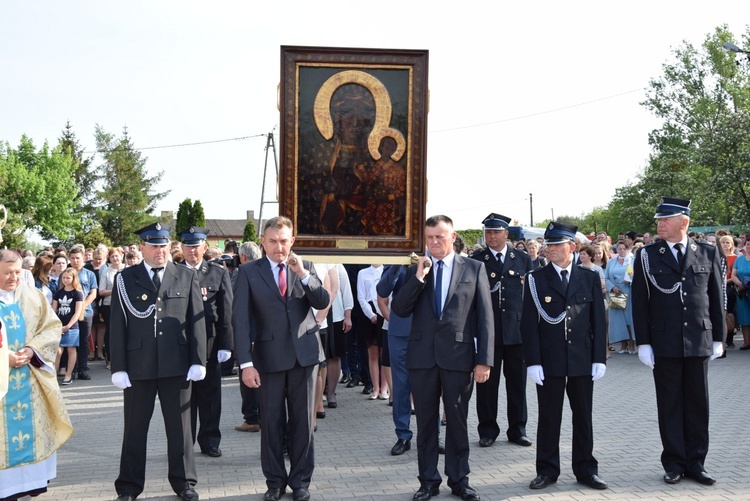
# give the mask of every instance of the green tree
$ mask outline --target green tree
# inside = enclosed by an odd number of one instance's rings
[[[8,143],[0,144],[0,202],[6,206],[9,214],[7,223],[3,233],[4,244],[10,246],[19,245],[25,240],[24,231],[29,230],[37,231],[44,239],[68,239],[77,219],[74,210],[77,193],[73,177],[75,166],[69,157],[61,153],[60,148],[50,149],[46,141],[38,151],[32,141],[24,134],[17,149],[12,149]]]
[[[472,248],[478,243],[479,239],[483,237],[483,229],[467,229],[465,230],[456,230],[456,233],[460,235],[464,242],[467,247]]]
[[[636,182],[618,190],[609,209],[616,226],[628,224],[640,230],[653,228],[653,210],[661,195],[692,199],[691,224],[698,226],[724,224],[747,219],[750,215],[750,165],[747,154],[750,150],[750,121],[747,115],[750,110],[750,62],[743,59],[735,61],[735,55],[722,50],[723,43],[735,41],[727,26],[720,26],[710,33],[698,49],[686,41],[673,51],[673,60],[663,65],[663,75],[650,81],[643,105],[663,122],[661,127],[651,132],[649,141],[653,149],[647,166],[638,176]],[[744,46],[750,39],[750,31],[743,34]]]
[[[97,151],[104,161],[98,168],[98,173],[103,180],[102,188],[96,192],[100,202],[97,212],[97,218],[100,222],[104,233],[113,243],[132,242],[134,231],[157,220],[157,217],[150,215],[156,208],[156,203],[166,196],[168,192],[155,192],[154,188],[162,178],[163,172],[150,177],[145,166],[147,160],[134,146],[125,127],[120,138],[105,131],[103,127],[97,125],[95,134]]]
[[[243,242],[251,241],[259,244],[260,243],[254,223],[253,219],[249,219],[246,224],[243,233]]]
[[[197,200],[193,203],[190,198],[187,198],[180,203],[177,213],[174,231],[180,231],[192,226],[201,227],[205,227],[205,217],[201,202]]]
[[[96,218],[97,193],[96,186],[99,178],[95,169],[92,156],[86,157],[85,152],[77,138],[69,121],[68,120],[58,140],[58,145],[62,153],[70,158],[74,166],[74,171],[73,175],[77,189],[76,204],[74,212],[78,215],[78,219],[72,229],[73,233],[72,238],[62,243],[69,245],[75,242],[89,241],[92,235],[101,234],[101,227]],[[108,239],[106,239],[96,243],[108,243]]]

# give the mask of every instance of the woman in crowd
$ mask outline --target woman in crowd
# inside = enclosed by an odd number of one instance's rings
[[[88,360],[104,360],[103,350],[105,331],[104,320],[100,312],[101,304],[100,294],[92,304],[94,310],[92,324],[92,329],[90,339],[90,349],[94,347]],[[106,263],[108,252],[108,248],[100,244],[92,251],[91,270],[96,276],[97,284],[101,283],[102,278],[108,267]]]
[[[532,270],[546,266],[547,262],[545,258],[539,255],[540,244],[535,240],[529,240],[526,244],[526,249],[531,259],[532,266]]]
[[[739,350],[746,350],[750,349],[750,305],[748,302],[748,296],[750,292],[746,285],[747,281],[750,276],[750,240],[746,234],[745,247],[744,245],[745,254],[736,258],[733,265],[731,279],[737,289],[736,313],[737,313],[736,323],[741,326],[743,340],[743,344]]]
[[[126,267],[123,261],[123,252],[121,248],[117,247],[112,247],[108,252],[109,265],[102,276],[98,293],[102,300],[100,308],[100,313],[103,318],[105,328],[104,333],[104,355],[109,369],[109,322],[111,311],[111,305],[112,293],[114,286],[116,274]]]
[[[52,259],[46,256],[37,257],[34,265],[32,271],[36,288],[42,291],[50,304],[52,303],[53,297],[57,289],[57,284],[50,282],[49,278],[53,263]]]
[[[62,273],[68,266],[68,259],[66,253],[56,253],[53,258],[53,265],[50,271],[49,278],[50,283],[54,283],[55,291],[60,288],[59,279]]]
[[[515,245],[515,249],[521,251],[526,252],[526,244],[524,240],[519,240]]]
[[[60,358],[67,347],[67,366],[62,385],[70,385],[72,381],[73,370],[76,364],[77,356],[77,349],[79,342],[79,327],[78,322],[83,311],[83,294],[76,270],[72,268],[66,268],[60,278],[60,289],[55,293],[52,303],[52,308],[56,313],[62,324],[62,335],[57,353],[55,365],[56,371],[59,370]]]
[[[601,266],[596,265],[593,261],[596,248],[600,246],[596,244],[583,244],[579,250],[579,254],[581,263],[580,266],[596,271],[599,275],[601,280],[602,291],[606,296],[606,282],[604,270]]]
[[[598,266],[600,266],[605,271],[609,257],[608,247],[610,247],[608,243],[604,242],[600,242],[592,248],[594,249],[593,263]]]
[[[617,254],[615,258],[609,260],[605,269],[606,287],[611,295],[619,295],[624,293],[627,297],[625,309],[609,307],[609,343],[621,342],[620,354],[628,353],[633,354],[637,353],[634,340],[631,298],[631,285],[633,273],[632,258],[628,244],[623,240],[619,240],[616,245]]]
[[[736,325],[736,316],[735,312],[736,306],[736,289],[734,283],[731,278],[732,276],[733,266],[737,256],[735,252],[734,238],[730,235],[724,235],[719,238],[719,246],[726,260],[727,277],[726,278],[726,293],[727,297],[726,320],[727,327],[726,346],[734,346],[733,339]]]

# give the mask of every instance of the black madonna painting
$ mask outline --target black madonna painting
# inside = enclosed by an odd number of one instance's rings
[[[320,253],[366,253],[399,254],[422,249],[421,224],[424,218],[426,180],[425,171],[427,97],[427,51],[286,47],[282,48],[282,83],[280,91],[282,123],[281,188],[280,213],[291,218],[295,225],[297,247],[305,247]]]

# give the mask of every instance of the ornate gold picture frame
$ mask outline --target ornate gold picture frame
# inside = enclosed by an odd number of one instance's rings
[[[294,221],[296,237],[295,247],[308,254],[332,255],[342,262],[352,262],[348,257],[365,256],[371,261],[398,256],[402,258],[413,252],[424,253],[422,225],[425,219],[426,181],[425,169],[428,98],[427,82],[428,54],[427,50],[394,50],[281,46],[280,110],[281,114],[280,212]]]

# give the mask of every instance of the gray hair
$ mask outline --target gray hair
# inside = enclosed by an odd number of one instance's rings
[[[7,249],[0,249],[0,262],[10,262],[14,263],[22,260],[21,256],[17,252],[13,250]]]
[[[262,256],[261,250],[255,242],[249,241],[244,243],[239,249],[239,254],[244,256],[250,261],[258,259]]]

